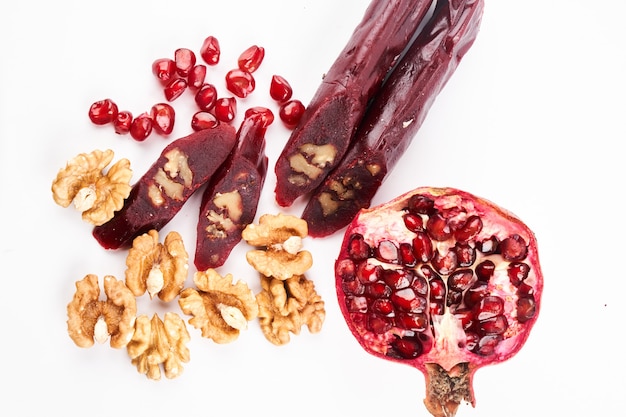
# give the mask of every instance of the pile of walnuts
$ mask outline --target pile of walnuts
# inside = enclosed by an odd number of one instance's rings
[[[232,342],[237,339],[241,331],[247,329],[248,322],[257,318],[267,340],[276,345],[289,343],[290,333],[297,334],[305,324],[311,333],[320,332],[325,316],[324,303],[315,290],[313,282],[307,279],[304,274],[312,265],[312,255],[307,251],[301,250],[302,240],[308,233],[306,222],[294,216],[279,214],[261,216],[258,224],[248,225],[243,232],[243,239],[256,249],[248,251],[246,259],[260,274],[262,291],[255,296],[247,284],[241,281],[234,282],[231,274],[222,276],[214,269],[194,272],[193,280],[196,288],[183,288],[189,272],[189,257],[180,235],[174,231],[169,232],[161,244],[156,229],[135,238],[126,258],[125,280],[121,281],[112,276],[104,276],[105,300],[101,299],[98,277],[91,274],[76,283],[76,292],[67,307],[69,336],[78,347],[87,347],[108,341],[113,348],[125,348],[137,370],[152,380],[159,380],[162,374],[171,379],[180,375],[191,356],[187,345],[190,338],[185,322],[177,313],[167,312],[162,320],[156,313],[151,319],[144,315],[137,316],[136,299],[147,292],[150,298],[157,297],[166,303],[177,299],[183,313],[192,317],[187,322],[200,331],[202,336],[220,344]]]

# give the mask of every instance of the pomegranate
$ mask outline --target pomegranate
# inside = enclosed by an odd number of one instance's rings
[[[301,101],[296,99],[292,99],[284,103],[280,106],[279,112],[279,116],[283,123],[289,128],[294,128],[298,124],[304,113],[305,107]]]
[[[532,231],[513,214],[482,198],[451,188],[418,188],[380,206],[362,210],[347,227],[340,252],[335,264],[336,287],[340,307],[349,328],[362,347],[372,355],[415,367],[424,373],[426,380],[426,406],[433,416],[454,416],[459,405],[463,400],[475,405],[472,381],[475,371],[481,367],[506,360],[514,355],[524,344],[538,316],[543,283],[538,256],[536,239]]]
[[[283,77],[279,75],[273,75],[271,80],[270,87],[270,95],[276,102],[283,103],[291,99],[293,93],[293,89],[287,80]]]

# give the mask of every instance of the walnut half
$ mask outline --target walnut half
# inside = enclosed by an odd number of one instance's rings
[[[113,218],[115,212],[121,209],[131,190],[130,181],[132,173],[128,159],[122,159],[117,162],[105,173],[103,172],[113,159],[114,154],[112,150],[95,150],[90,153],[82,153],[67,162],[66,167],[60,170],[52,184],[52,191],[54,202],[63,207],[67,207],[73,202],[77,210],[81,211],[83,220],[95,225],[101,225]]]
[[[186,288],[180,295],[179,304],[184,313],[193,316],[188,322],[193,326],[201,331],[203,336],[221,344],[231,342],[238,338],[241,330],[247,329],[247,323],[257,317],[258,308],[254,294],[244,282],[239,281],[233,285],[233,278],[230,273],[223,277],[213,269],[194,273],[194,282],[198,289]]]
[[[67,322],[69,335],[76,345],[80,347],[89,347],[94,344],[94,340],[103,343],[110,339],[110,346],[114,348],[121,348],[127,345],[133,334],[136,314],[137,310],[135,297],[122,281],[118,281],[112,276],[104,276],[104,288],[107,300],[99,300],[100,290],[97,275],[89,274],[76,283],[76,291],[74,297],[67,307],[68,318]]]

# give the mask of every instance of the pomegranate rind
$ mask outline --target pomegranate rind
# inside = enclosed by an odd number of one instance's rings
[[[426,405],[433,415],[453,416],[460,401],[466,401],[471,404],[475,403],[472,385],[473,374],[480,367],[505,361],[515,355],[526,341],[539,315],[543,285],[543,276],[540,267],[536,236],[516,215],[488,200],[454,188],[421,187],[406,193],[384,204],[361,210],[347,227],[335,266],[336,287],[339,305],[348,327],[364,350],[375,356],[412,366],[423,372],[427,380],[427,394]],[[423,195],[435,201],[437,210],[461,213],[458,222],[475,214],[481,217],[484,224],[475,241],[482,241],[494,235],[501,241],[514,234],[521,236],[527,244],[527,253],[523,261],[531,266],[531,271],[523,282],[532,288],[535,302],[535,315],[521,323],[512,319],[503,339],[490,355],[482,356],[465,349],[458,333],[463,331],[459,320],[448,312],[431,321],[431,328],[423,333],[433,336],[431,344],[417,357],[405,359],[390,355],[389,349],[391,341],[398,336],[402,337],[405,330],[395,327],[386,332],[375,333],[367,329],[364,315],[348,311],[347,296],[342,286],[343,278],[341,273],[342,261],[349,259],[348,250],[352,235],[363,235],[364,241],[372,248],[376,248],[381,241],[391,241],[398,245],[404,242],[410,243],[417,234],[407,229],[402,216],[407,213],[409,200],[416,195]],[[506,274],[506,269],[495,273],[493,278],[489,281],[490,293],[504,298],[506,317],[516,317],[516,297],[511,295],[514,291],[511,281]],[[439,391],[440,387],[454,385],[462,386],[461,391],[448,395]],[[468,366],[459,383],[458,377],[458,365]],[[447,242],[435,242],[436,247],[445,251]],[[434,363],[441,367],[441,372],[433,372]]]

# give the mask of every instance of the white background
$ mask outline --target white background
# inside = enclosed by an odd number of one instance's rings
[[[322,332],[313,336],[305,329],[286,346],[276,347],[265,340],[256,322],[232,344],[216,345],[191,327],[191,358],[181,378],[151,382],[131,365],[125,351],[99,345],[89,349],[77,349],[66,333],[66,307],[74,292],[74,282],[88,274],[124,276],[124,254],[104,251],[90,235],[91,229],[74,210],[54,205],[49,187],[58,170],[73,156],[99,148],[113,148],[116,158],[129,157],[137,180],[170,140],[154,135],[141,144],[90,124],[86,112],[92,102],[107,97],[137,114],[164,98],[149,69],[153,59],[172,56],[174,49],[184,46],[198,51],[205,36],[215,35],[222,44],[222,62],[208,74],[215,81],[233,67],[240,52],[254,43],[266,47],[266,59],[257,74],[257,92],[245,103],[273,106],[267,91],[271,74],[282,74],[293,84],[295,97],[307,103],[369,4],[369,0],[217,1],[40,1],[6,2],[0,7],[0,167],[2,215],[0,262],[3,268],[0,308],[3,389],[0,395],[0,415],[24,416],[46,411],[71,416],[191,415],[356,416],[404,415],[425,416],[423,376],[414,369],[375,358],[363,352],[346,328],[336,304],[332,264],[342,236],[304,242],[316,261],[308,275],[326,302],[327,317]],[[378,204],[421,185],[458,187],[490,199],[518,214],[537,234],[545,281],[543,308],[526,346],[510,361],[479,370],[475,379],[476,408],[463,404],[458,416],[621,415],[625,367],[623,357],[625,273],[624,262],[624,174],[626,39],[623,29],[624,2],[608,0],[599,4],[582,0],[520,1],[488,0],[479,37],[436,102],[413,143],[374,200]],[[178,230],[193,253],[197,199],[193,199],[163,231]],[[255,272],[245,263],[245,245],[239,245],[223,269],[258,290]],[[173,138],[187,134],[193,101],[188,93],[173,104],[179,115]],[[288,131],[276,122],[266,134],[271,168],[288,135]],[[258,214],[279,212],[273,198],[274,175],[270,170]],[[140,300],[140,313],[178,311],[178,306]],[[299,204],[282,212],[300,214]]]

